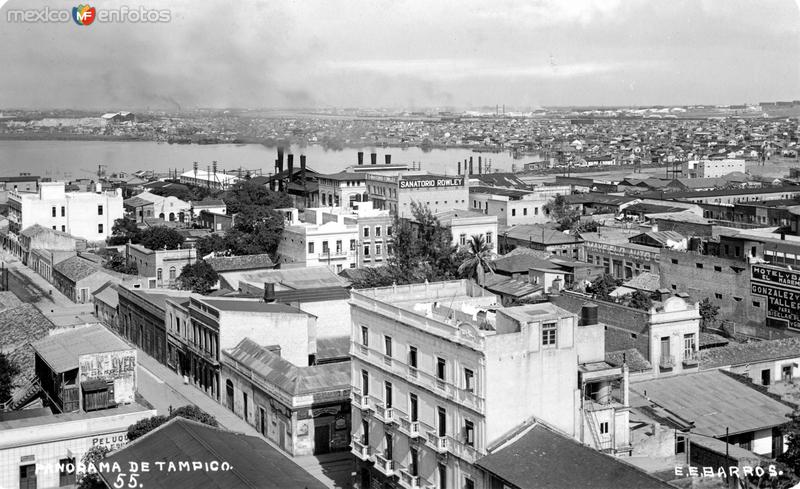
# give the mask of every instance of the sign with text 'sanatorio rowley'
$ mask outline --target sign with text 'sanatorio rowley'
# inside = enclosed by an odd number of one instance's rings
[[[800,330],[800,272],[773,266],[758,264],[753,264],[751,270],[751,294],[766,297],[767,318],[786,322],[789,328]]]
[[[434,177],[429,178],[403,179],[399,180],[399,189],[431,188],[456,187],[464,185],[464,177],[442,177],[438,178]]]

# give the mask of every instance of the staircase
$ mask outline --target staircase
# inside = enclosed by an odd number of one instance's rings
[[[38,377],[32,374],[24,383],[8,400],[0,404],[0,411],[11,411],[23,406],[37,396],[41,390],[41,388]]]

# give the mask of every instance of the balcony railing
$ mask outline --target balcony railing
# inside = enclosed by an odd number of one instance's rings
[[[355,406],[362,410],[367,410],[370,408],[369,397],[368,395],[362,395],[360,389],[352,386],[351,393],[352,399]]]
[[[361,460],[366,461],[370,460],[370,455],[371,450],[369,446],[360,442],[361,441],[353,440],[351,444],[351,451],[355,456]]]
[[[418,378],[418,371],[416,367],[413,367],[409,366],[408,369],[408,375],[409,377],[414,379]]]
[[[358,347],[361,354],[361,355],[366,356],[370,355],[369,354],[369,350],[368,346],[361,344],[359,344]]]
[[[391,367],[392,365],[392,357],[384,354],[383,357],[383,361],[385,365]]]
[[[659,367],[663,369],[670,369],[674,368],[675,364],[675,357],[670,355],[668,356],[664,355],[666,356],[661,356],[659,362]]]
[[[408,469],[402,469],[398,472],[400,472],[400,485],[406,489],[418,489],[420,486],[420,479],[418,475],[412,475]]]
[[[439,436],[436,431],[428,431],[427,436],[428,442],[434,450],[438,452],[443,453],[447,452],[448,448],[448,440],[447,436]]]
[[[375,456],[375,469],[377,470],[386,476],[394,476],[394,461],[386,458],[383,454],[377,453]]]
[[[475,463],[480,456],[480,454],[474,447],[464,443],[454,440],[450,440],[450,451],[456,456],[466,461],[471,464]]]
[[[397,421],[396,417],[396,413],[394,409],[390,407],[386,407],[381,403],[375,402],[374,406],[376,418],[377,418],[387,424],[396,423]]]
[[[401,431],[408,435],[408,436],[412,438],[416,438],[421,436],[420,423],[419,421],[412,421],[404,417],[400,417],[400,427]]]
[[[687,355],[685,355],[682,361],[684,367],[689,368],[695,367],[699,365],[699,360],[698,356],[696,352],[692,351]]]

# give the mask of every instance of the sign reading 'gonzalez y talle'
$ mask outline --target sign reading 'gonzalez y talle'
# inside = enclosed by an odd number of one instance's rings
[[[767,265],[753,264],[751,271],[751,294],[765,296],[767,300],[767,317],[787,322],[789,328],[800,329],[800,272]]]
[[[432,188],[449,187],[464,186],[464,177],[443,178],[429,177],[431,178],[402,179],[398,182],[401,189],[421,188]]]

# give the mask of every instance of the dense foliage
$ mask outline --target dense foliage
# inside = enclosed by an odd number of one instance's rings
[[[177,280],[180,288],[186,290],[190,290],[197,293],[204,294],[209,293],[219,280],[219,275],[205,260],[199,260],[192,264],[188,264],[184,266]]]
[[[4,402],[11,397],[12,391],[14,386],[13,381],[14,377],[20,372],[19,368],[16,363],[12,362],[6,355],[0,352],[0,402]]]
[[[127,437],[130,442],[143,436],[149,432],[157,428],[175,417],[180,417],[192,420],[214,427],[218,427],[218,422],[214,417],[195,405],[186,405],[172,410],[169,416],[157,415],[149,418],[143,419],[128,427]]]
[[[106,489],[107,487],[98,474],[93,472],[94,473],[81,473],[77,475],[77,489]],[[96,445],[89,448],[82,458],[83,466],[89,466],[90,464],[96,467],[97,463],[104,459],[110,451],[108,447],[101,445]]]
[[[596,278],[587,288],[587,292],[591,294],[595,299],[614,302],[610,294],[611,292],[621,285],[622,281],[616,279],[611,275],[606,273]]]
[[[164,226],[155,226],[144,229],[140,229],[134,220],[127,218],[116,219],[112,231],[112,235],[106,240],[108,245],[113,246],[123,245],[129,242],[135,244],[139,244],[153,250],[160,249],[176,249],[182,245],[184,241],[184,237],[175,229]]]
[[[124,274],[136,275],[138,272],[138,268],[135,262],[128,263],[125,256],[120,254],[116,254],[106,261],[104,268]]]
[[[708,327],[713,326],[716,321],[718,317],[720,307],[711,302],[709,298],[705,298],[700,302],[699,307],[699,311],[701,318],[701,323],[703,327]]]
[[[492,254],[491,247],[482,235],[473,235],[467,243],[466,250],[469,256],[458,268],[459,273],[467,278],[474,279],[482,287],[485,283],[485,272],[494,273],[492,266]]]
[[[580,220],[580,211],[573,208],[567,203],[565,196],[558,194],[552,200],[545,204],[544,209],[551,219],[559,224],[559,230],[564,231],[572,229]]]

